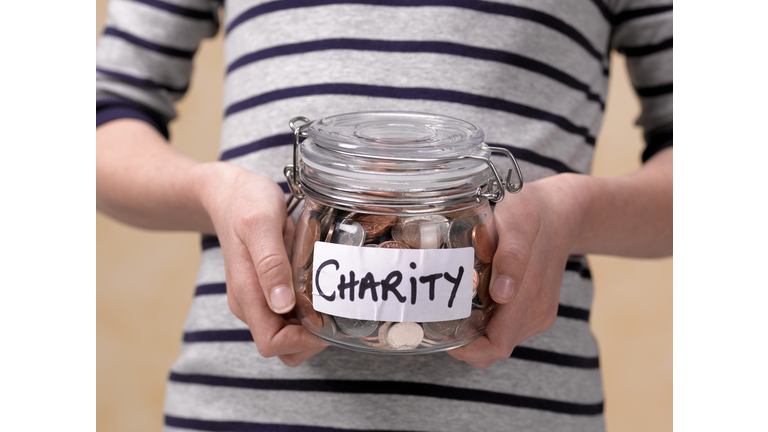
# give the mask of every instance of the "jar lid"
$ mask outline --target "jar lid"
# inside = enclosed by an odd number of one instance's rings
[[[448,158],[478,153],[478,146],[483,143],[484,133],[480,128],[468,122],[447,116],[423,113],[407,112],[359,112],[328,117],[312,123],[307,132],[316,145],[328,150],[340,150],[365,156],[377,156],[407,158]]]
[[[336,208],[359,209],[375,207],[385,211],[410,213],[428,211],[452,210],[485,199],[501,200],[507,183],[498,174],[490,160],[491,152],[504,151],[513,159],[507,150],[488,147],[484,142],[484,132],[474,124],[448,116],[411,112],[358,112],[327,117],[313,122],[299,116],[290,122],[294,133],[294,164],[287,167],[285,172],[292,192],[300,199],[305,193]],[[303,120],[305,124],[299,127],[294,126],[294,120]],[[299,144],[299,136],[308,138]]]

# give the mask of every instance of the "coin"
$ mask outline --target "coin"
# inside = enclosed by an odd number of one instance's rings
[[[363,214],[359,214],[353,219],[357,222],[362,225],[366,233],[366,240],[369,241],[382,235],[397,221],[397,216],[393,215]]]
[[[472,234],[473,224],[467,219],[452,220],[449,230],[449,248],[460,248],[472,246]]]
[[[415,323],[411,322],[405,322],[392,325],[387,334],[386,339],[388,343],[393,349],[400,350],[408,350],[416,348],[421,342],[423,340],[424,334],[422,327]]]
[[[426,219],[410,219],[403,223],[402,232],[403,242],[412,248],[419,249],[436,249],[442,246],[443,242],[443,236],[442,232],[437,225]]]
[[[455,332],[455,336],[460,340],[465,340],[470,338],[475,335],[478,331],[478,327],[482,321],[483,317],[483,311],[479,310],[473,310],[470,315],[470,316],[462,320],[458,325]]]
[[[385,322],[379,327],[378,334],[379,342],[382,348],[387,349],[392,349],[392,348],[387,341],[387,335],[392,324],[391,322]]]
[[[376,247],[381,248],[386,248],[405,249],[411,249],[406,244],[398,242],[399,241],[389,241],[380,244]]]
[[[476,255],[479,260],[484,263],[490,263],[493,259],[496,249],[496,242],[494,238],[492,238],[488,230],[487,225],[483,224],[479,224],[473,228],[471,237],[472,239],[471,243],[475,250]]]
[[[303,327],[312,332],[315,333],[321,332],[323,325],[323,319],[321,315],[315,311],[309,299],[304,295],[300,295],[296,297],[296,311],[302,323]]]
[[[318,220],[313,218],[310,218],[307,223],[306,227],[306,231],[304,231],[301,242],[299,245],[298,254],[298,265],[302,267],[307,267],[311,264],[314,248],[314,243],[320,239],[320,224]]]
[[[365,240],[365,229],[358,223],[350,220],[346,222],[346,220],[339,223],[335,228],[330,238],[331,243],[355,246],[359,247],[363,245]]]
[[[491,272],[491,267],[487,265],[483,270],[479,272],[478,293],[478,298],[483,305],[486,306],[493,304],[493,301],[490,294],[489,284],[490,280]]]
[[[379,324],[379,321],[373,321],[353,319],[335,316],[333,318],[341,332],[349,336],[359,338],[368,336],[376,330]]]
[[[477,270],[473,268],[473,297],[478,294],[477,293],[477,292],[480,280],[480,276]]]
[[[426,335],[431,339],[437,341],[442,340],[455,333],[457,327],[461,320],[449,320],[451,321],[429,322],[423,323],[423,328]]]

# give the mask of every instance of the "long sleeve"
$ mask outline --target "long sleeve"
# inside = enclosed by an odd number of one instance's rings
[[[192,59],[202,39],[214,36],[219,28],[218,15],[219,1],[209,0],[111,0],[109,7],[109,13],[104,30],[97,47],[96,64],[96,110],[97,126],[118,118],[136,118],[147,122],[167,138],[168,134],[167,125],[176,115],[173,104],[183,96],[188,88],[192,70]]]
[[[627,0],[617,0],[610,6],[612,28],[611,47],[626,57],[627,66],[632,84],[641,102],[642,112],[636,123],[643,128],[646,147],[642,157],[643,161],[647,161],[650,157],[664,148],[672,146],[673,130],[673,10],[671,1]]]

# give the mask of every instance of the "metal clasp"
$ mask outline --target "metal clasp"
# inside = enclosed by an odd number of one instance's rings
[[[300,137],[308,137],[306,131],[313,121],[303,116],[298,116],[290,120],[289,125],[294,134],[293,145],[293,163],[285,166],[284,172],[291,195],[286,202],[288,216],[291,214],[299,203],[305,196],[301,189],[298,179],[298,150]],[[300,122],[304,123],[297,126],[296,122]],[[295,198],[297,202],[293,202]]]
[[[499,202],[505,198],[505,191],[514,194],[520,192],[524,183],[522,173],[516,160],[510,151],[505,148],[486,146],[492,152],[503,153],[511,160],[513,168],[509,169],[505,180],[502,180],[493,162],[486,158],[475,156],[462,156],[458,158],[470,158],[482,160],[487,164],[494,177],[485,185],[478,188],[475,195],[477,201],[479,202],[483,199],[488,199],[495,203]],[[519,182],[511,183],[513,169]],[[485,193],[483,190],[484,186],[486,188]]]

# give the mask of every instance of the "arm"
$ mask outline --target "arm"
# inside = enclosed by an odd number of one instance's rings
[[[495,216],[500,242],[495,256],[491,280],[491,295],[500,305],[482,336],[469,345],[447,352],[452,356],[480,368],[487,368],[497,360],[508,358],[516,345],[552,326],[556,317],[563,271],[569,255],[591,253],[641,257],[660,257],[672,254],[672,149],[668,148],[657,154],[638,170],[630,174],[613,178],[600,178],[582,175],[562,174],[527,184],[518,195],[508,197],[497,205]]]
[[[282,190],[273,181],[231,164],[221,162],[199,163],[185,156],[169,146],[162,136],[146,123],[131,119],[111,121],[97,128],[97,209],[128,224],[151,229],[190,230],[219,235],[226,266],[227,296],[231,311],[249,326],[260,353],[267,357],[277,356],[288,365],[297,365],[326,347],[294,320],[289,320],[280,315],[291,310],[295,303],[288,252],[293,234],[293,225],[287,217]]]

